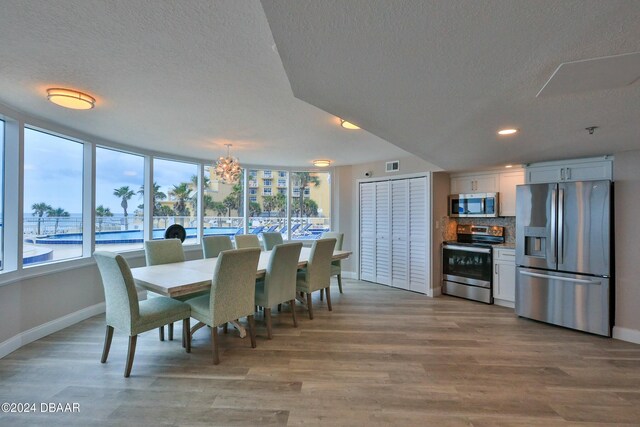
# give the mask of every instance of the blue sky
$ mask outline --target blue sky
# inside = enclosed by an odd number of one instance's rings
[[[25,216],[32,212],[31,206],[35,203],[45,202],[55,208],[61,207],[72,214],[81,212],[82,198],[83,147],[80,143],[30,129],[25,128],[25,187],[24,202]],[[123,214],[119,198],[113,196],[114,189],[127,186],[136,193],[143,184],[144,174],[144,157],[97,147],[96,152],[96,205],[103,205],[110,208],[114,214]],[[197,174],[197,165],[154,159],[155,181],[161,185],[161,190],[167,194],[174,184],[190,181],[192,175]],[[142,200],[137,193],[129,202],[128,211],[131,215]]]

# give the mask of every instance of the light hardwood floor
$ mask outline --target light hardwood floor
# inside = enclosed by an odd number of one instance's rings
[[[268,342],[261,314],[257,314],[258,347],[251,350],[248,339],[239,339],[235,332],[220,336],[221,365],[211,365],[210,335],[205,327],[194,334],[192,354],[186,354],[181,347],[178,323],[174,341],[159,342],[156,330],[140,335],[131,378],[123,378],[127,339],[116,330],[108,364],[99,364],[105,323],[101,315],[32,343],[0,360],[0,402],[45,402],[80,403],[80,414],[0,414],[0,426],[121,425],[152,426],[187,425],[304,425],[534,426],[615,424],[640,425],[640,346],[555,327],[515,317],[513,310],[449,297],[431,298],[370,283],[345,280],[345,294],[332,293],[333,313],[315,295],[315,320],[309,320],[302,306],[297,305],[299,328],[293,328],[288,305],[281,314],[274,310],[274,339]]]

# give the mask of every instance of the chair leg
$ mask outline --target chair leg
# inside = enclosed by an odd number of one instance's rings
[[[271,313],[271,309],[270,307],[264,309],[265,316],[265,320],[267,331],[267,337],[269,340],[272,339],[272,322]]]
[[[307,292],[307,304],[309,317],[312,321],[313,317],[312,300],[312,297],[311,292]]]
[[[280,312],[282,311],[282,304],[278,304],[278,308],[277,306],[278,312]]]
[[[106,328],[105,338],[104,343],[103,351],[101,359],[101,363],[106,363],[109,353],[113,335],[114,328],[111,326],[107,325]]]
[[[164,326],[160,326],[162,327],[159,327],[159,337],[160,341],[164,341]]]
[[[135,352],[137,340],[137,335],[129,337],[129,342],[127,358],[124,375],[125,378],[128,378],[130,375],[133,363]]]
[[[326,288],[326,295],[328,310],[331,311],[332,311],[331,299],[330,294],[330,286]]]
[[[183,320],[183,338],[184,346],[186,350],[187,354],[191,352],[190,328],[190,318],[186,318],[184,319]]]
[[[339,291],[342,295],[343,291],[342,282],[341,278],[341,274],[338,274],[337,277],[339,287]]]
[[[172,341],[173,339],[174,326],[173,322],[167,325],[168,329],[168,340]]]
[[[226,322],[223,326],[223,333],[226,334],[228,333],[228,322]]]
[[[249,329],[249,333],[251,342],[251,346],[252,348],[256,348],[256,337],[255,324],[254,317],[253,315],[249,315],[248,317],[247,315]]]
[[[293,299],[289,301],[291,309],[293,322],[294,327],[296,327],[296,329],[298,325],[297,322],[295,308],[295,299]]]
[[[323,301],[324,299],[324,289],[321,289],[320,292],[320,301]]]
[[[211,326],[211,340],[212,344],[213,364],[217,366],[220,362],[218,350],[219,345],[218,341],[218,337],[217,326],[213,326],[212,328]]]

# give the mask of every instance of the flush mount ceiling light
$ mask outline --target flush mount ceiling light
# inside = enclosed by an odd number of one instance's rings
[[[506,165],[505,168],[511,168],[514,166],[510,164],[508,165]]]
[[[241,167],[237,158],[230,156],[230,150],[231,144],[224,144],[227,148],[227,157],[222,156],[218,159],[214,167],[215,177],[219,180],[224,183],[232,183],[237,182],[241,174]]]
[[[343,119],[340,119],[341,123],[341,126],[346,129],[352,130],[356,130],[361,129],[360,127]]]
[[[94,108],[96,100],[91,96],[75,90],[59,88],[49,88],[47,91],[47,99],[53,103],[63,107],[73,109],[86,110]]]
[[[510,135],[514,134],[518,132],[518,129],[510,128],[506,129],[502,129],[497,132],[500,135]]]
[[[323,159],[319,159],[317,160],[313,160],[313,162],[314,166],[319,167],[326,167],[330,166],[331,162],[330,160]]]

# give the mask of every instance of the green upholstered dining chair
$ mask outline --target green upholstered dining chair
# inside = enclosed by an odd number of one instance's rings
[[[235,245],[236,249],[253,248],[261,248],[261,246],[257,235],[253,234],[248,234],[244,235],[235,235]]]
[[[295,312],[296,283],[297,277],[297,269],[302,243],[295,243],[283,244],[274,246],[272,250],[264,279],[256,280],[255,291],[255,305],[263,307],[267,330],[267,335],[268,339],[272,338],[271,308],[276,305],[286,302],[290,302],[294,327],[298,327]]]
[[[159,240],[145,241],[144,245],[146,264],[148,266],[166,264],[180,262],[185,262],[185,256],[181,240],[177,239],[166,239],[164,240]],[[168,324],[168,339],[173,341],[173,323]],[[159,337],[162,342],[164,339],[164,326],[159,328]],[[178,300],[184,300],[186,297],[177,297]],[[194,297],[192,295],[188,297]]]
[[[110,252],[98,251],[94,254],[101,276],[105,294],[106,308],[106,332],[101,363],[106,363],[110,349],[114,328],[120,329],[129,335],[129,341],[127,361],[125,367],[124,377],[130,377],[136,346],[137,338],[139,334],[183,319],[183,340],[185,344],[186,351],[190,353],[190,306],[184,303],[167,297],[160,297],[139,301],[133,277],[128,264],[122,256]]]
[[[262,234],[264,250],[268,251],[274,249],[272,248],[276,245],[284,244],[282,234],[278,232],[264,232]]]
[[[306,268],[298,271],[296,287],[297,291],[306,293],[307,299],[307,305],[309,313],[309,318],[313,320],[312,297],[312,292],[323,289],[326,293],[328,310],[332,311],[330,295],[331,262],[334,249],[336,243],[336,239],[331,238],[329,239],[321,239],[314,241]]]
[[[256,346],[254,317],[255,285],[255,279],[261,250],[257,248],[246,248],[237,250],[224,251],[219,254],[214,270],[210,294],[190,299],[185,301],[191,308],[191,316],[203,323],[211,327],[213,359],[214,364],[219,364],[218,339],[217,327],[242,317],[247,317],[252,349]]]
[[[343,293],[343,290],[341,276],[341,260],[336,260],[331,262],[331,276],[337,276],[337,279],[340,293]],[[336,244],[334,249],[340,251],[343,247],[344,234],[336,232],[324,232],[320,238],[336,238]]]
[[[205,258],[214,258],[218,256],[221,251],[231,250],[234,249],[230,236],[207,236],[202,238],[203,256]]]

